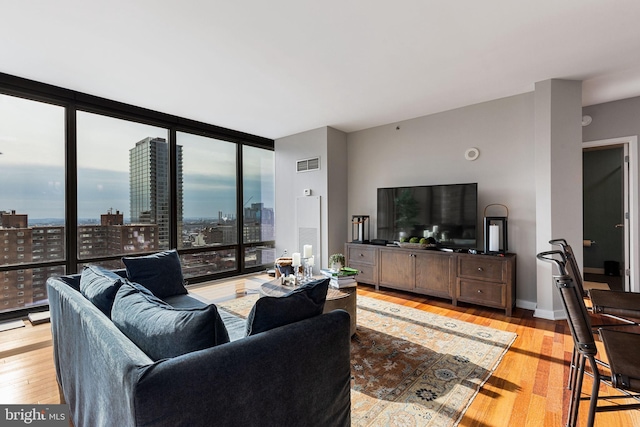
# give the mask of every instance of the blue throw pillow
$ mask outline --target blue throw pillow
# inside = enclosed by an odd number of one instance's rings
[[[270,297],[266,296],[257,300],[247,319],[247,336],[252,335],[322,314],[326,298],[330,278],[324,278],[306,284],[281,297]]]
[[[156,297],[148,290],[139,284],[133,283],[126,283],[121,286],[116,295],[112,310],[112,319],[114,323],[122,332],[154,361],[174,357],[191,352],[200,350],[229,342],[229,336],[215,305],[211,304],[204,307],[192,308],[175,308]]]
[[[137,257],[123,257],[122,260],[126,267],[127,277],[130,281],[138,283],[148,289],[156,296],[161,299],[166,297],[183,294],[187,293],[184,283],[180,261],[178,254],[176,250],[170,250],[150,255]]]
[[[96,265],[88,265],[83,268],[80,279],[80,292],[99,309],[110,318],[113,303],[117,292],[123,283],[124,279],[112,271]]]

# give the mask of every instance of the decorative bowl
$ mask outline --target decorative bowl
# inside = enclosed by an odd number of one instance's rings
[[[398,246],[402,248],[417,249],[424,249],[433,248],[437,246],[436,244],[419,243],[399,242],[398,241]]]

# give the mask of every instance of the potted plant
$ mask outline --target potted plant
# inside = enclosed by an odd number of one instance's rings
[[[416,217],[419,212],[419,207],[418,203],[414,198],[411,191],[408,189],[404,189],[395,200],[396,209],[397,209],[395,222],[400,232],[400,237],[406,237],[408,240],[416,224]]]
[[[345,258],[343,254],[339,253],[334,253],[336,254],[332,254],[329,258],[329,263],[330,269],[334,271],[338,271],[343,267],[345,266]]]

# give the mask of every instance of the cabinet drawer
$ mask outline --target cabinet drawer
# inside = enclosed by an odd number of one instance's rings
[[[350,267],[358,270],[358,274],[355,281],[370,284],[375,284],[376,282],[375,268],[373,265],[358,263],[350,263],[349,266]]]
[[[485,256],[472,256],[466,257],[460,256],[458,259],[458,276],[503,283],[506,282],[505,271],[505,264],[504,260]]]
[[[505,298],[505,285],[493,283],[460,279],[458,283],[458,299],[463,301],[498,307],[506,307]]]
[[[347,261],[347,265],[351,266],[351,264],[363,264],[361,263],[370,264],[375,264],[375,255],[376,253],[375,248],[364,246],[353,245],[348,247]]]

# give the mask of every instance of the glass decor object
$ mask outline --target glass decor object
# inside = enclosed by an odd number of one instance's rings
[[[369,232],[370,223],[369,221],[370,217],[367,215],[352,215],[352,243],[367,243],[370,241]]]
[[[499,204],[491,204],[486,206],[484,212],[484,253],[506,253],[508,249],[508,229],[507,225],[508,209],[505,205]],[[487,216],[487,212],[488,208],[496,206],[504,208],[505,216]]]

